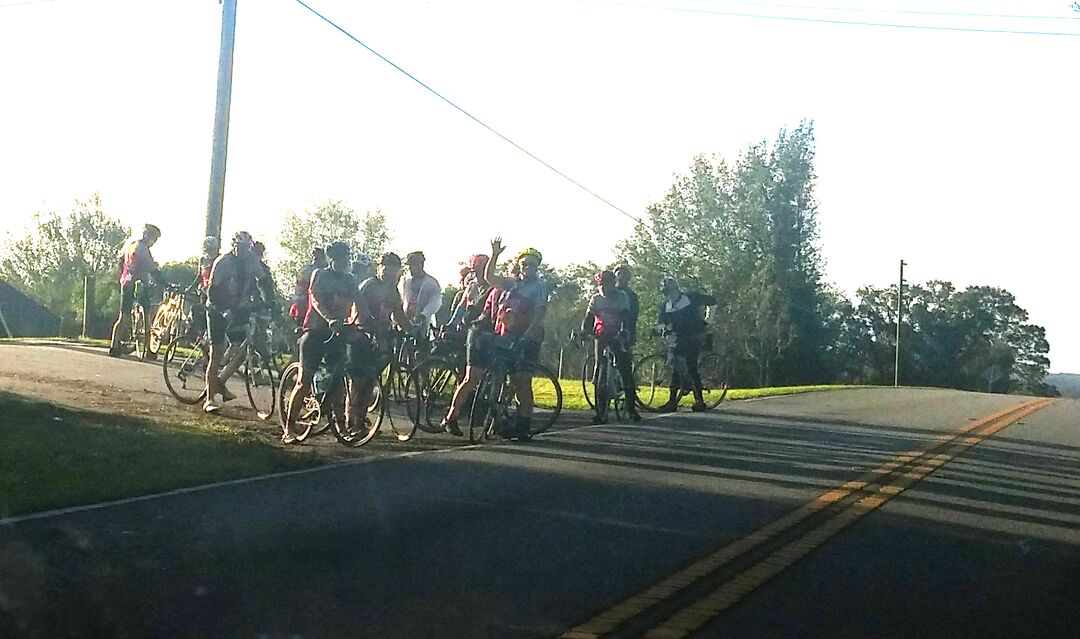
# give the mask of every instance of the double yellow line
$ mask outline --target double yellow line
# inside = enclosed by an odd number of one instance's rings
[[[641,635],[650,639],[679,639],[702,627],[747,595],[833,537],[853,522],[882,505],[972,446],[1054,402],[1050,399],[1040,399],[1013,405],[970,423],[955,434],[939,436],[924,448],[903,453],[858,478],[822,494],[793,511],[699,560],[561,635],[559,639],[598,639],[611,633],[627,622],[648,610],[675,597],[680,592],[714,574],[734,560],[761,546],[765,546],[783,533],[800,535],[790,542],[775,542],[777,547],[760,560]],[[832,508],[827,518],[808,521],[812,516]]]

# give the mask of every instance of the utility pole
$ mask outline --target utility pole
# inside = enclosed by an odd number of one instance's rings
[[[894,387],[899,387],[900,346],[900,337],[901,321],[904,279],[904,269],[905,263],[902,259],[900,262],[900,276],[898,290],[896,330],[895,356],[894,373]]]
[[[222,214],[223,206],[231,96],[236,12],[237,0],[221,0],[223,4],[222,26],[217,85],[217,90],[211,170],[206,220],[205,235],[221,238]]]

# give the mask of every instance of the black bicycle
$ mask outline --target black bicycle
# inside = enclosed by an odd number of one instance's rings
[[[562,390],[557,377],[551,370],[541,365],[524,359],[520,341],[501,340],[493,343],[495,351],[494,361],[481,378],[475,392],[469,418],[469,438],[472,443],[477,443],[515,431],[524,384],[528,384],[534,401],[527,433],[520,433],[520,438],[527,439],[548,429],[555,423],[562,409]]]
[[[691,382],[686,359],[675,352],[675,335],[669,331],[663,329],[655,331],[665,342],[665,350],[644,356],[634,367],[634,376],[637,387],[637,397],[640,408],[655,412],[670,401],[672,387],[676,389],[675,404],[692,392]],[[726,368],[720,355],[711,350],[711,339],[706,339],[698,358],[698,369],[702,383],[703,397],[707,409],[714,409],[725,399],[729,388]]]

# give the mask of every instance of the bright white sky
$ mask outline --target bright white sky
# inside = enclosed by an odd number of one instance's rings
[[[896,281],[901,257],[909,281],[948,280],[957,285],[986,284],[1008,288],[1049,336],[1053,372],[1080,372],[1080,333],[1071,277],[1076,271],[1080,161],[1080,38],[831,24],[805,19],[1080,34],[1080,15],[1067,0],[986,1],[816,0],[729,2],[714,0],[457,0],[453,2],[309,0],[313,7],[498,131],[636,216],[660,199],[696,153],[719,153],[732,160],[745,148],[809,117],[816,121],[819,216],[827,279],[850,294],[860,285],[886,286]],[[465,255],[483,251],[490,236],[501,233],[512,250],[535,245],[552,264],[610,260],[611,248],[631,230],[631,221],[494,136],[291,0],[239,0],[224,234],[244,228],[273,245],[284,214],[338,198],[359,211],[381,208],[390,217],[396,250],[425,250],[432,272],[446,284]],[[206,210],[221,14],[216,0],[0,0],[0,216],[17,231],[39,210],[69,209],[72,201],[100,191],[107,212],[134,227],[156,222],[165,232],[154,253],[161,262],[197,254]],[[1038,19],[940,15],[946,13],[1052,16]],[[723,14],[779,15],[803,20],[756,18]]]

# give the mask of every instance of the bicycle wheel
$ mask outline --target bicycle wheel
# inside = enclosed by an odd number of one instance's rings
[[[595,359],[594,353],[590,350],[586,355],[582,366],[581,377],[581,385],[583,394],[590,409],[595,408],[594,397],[595,393],[593,387],[593,374]]]
[[[248,359],[245,365],[245,373],[244,378],[245,388],[249,401],[257,416],[261,421],[265,421],[273,415],[277,402],[278,374],[270,359],[252,348],[248,354]]]
[[[202,335],[193,340],[182,336],[171,341],[165,350],[165,354],[162,360],[162,368],[166,386],[172,395],[184,404],[196,404],[204,399],[206,387],[206,372],[208,361],[208,351]]]
[[[704,401],[709,409],[716,408],[725,398],[728,392],[729,386],[723,360],[718,354],[709,352],[703,355],[699,362],[699,371],[702,383]]]
[[[132,306],[131,315],[131,338],[134,343],[134,352],[138,359],[142,360],[146,358],[147,338],[147,324],[142,305],[137,303]]]
[[[158,308],[155,314],[150,331],[149,340],[149,351],[155,355],[159,354],[162,345],[171,341],[168,326],[171,322],[171,306],[166,303],[162,303]]]
[[[297,441],[303,441],[311,435],[324,431],[329,426],[322,418],[322,413],[320,403],[313,392],[309,392],[295,420],[291,425],[291,433]],[[284,427],[284,420],[288,413],[288,402],[300,373],[300,363],[294,363],[287,367],[281,378],[278,394],[278,410],[279,420]]]
[[[476,444],[482,443],[490,436],[490,427],[493,422],[492,412],[494,408],[492,398],[492,392],[494,384],[492,375],[489,370],[483,377],[475,388],[469,413],[469,442]]]
[[[399,398],[387,413],[391,428],[399,442],[409,441],[415,434],[420,420],[420,391],[417,378],[410,373],[401,370],[395,377],[396,394]],[[401,373],[407,373],[402,382]]]
[[[594,387],[594,404],[595,416],[598,422],[604,423],[607,421],[610,403],[610,399],[608,376],[608,366],[605,364],[598,373],[598,380],[591,385]]]
[[[428,433],[442,433],[441,421],[447,412],[459,382],[457,368],[452,363],[440,358],[430,358],[423,362],[413,373],[419,390],[417,409],[419,413],[418,427]]]
[[[533,435],[546,431],[554,424],[561,412],[563,401],[563,393],[557,375],[547,367],[537,364],[524,364],[516,368],[515,376],[526,375],[531,378],[531,386],[534,406],[531,418],[529,432]],[[515,405],[518,398],[515,393]]]
[[[351,398],[356,397],[358,381],[349,376],[344,380],[345,388],[337,391],[335,399],[327,398],[324,405],[335,406],[334,414],[330,416],[332,431],[339,442],[345,446],[357,447],[366,444],[378,434],[386,411],[383,399],[386,395],[380,394],[377,400],[369,401],[367,407],[354,409]],[[341,384],[341,377],[336,383]]]
[[[664,355],[658,353],[643,357],[634,368],[634,375],[637,388],[637,396],[640,407],[645,410],[654,412],[667,403],[670,397],[670,385],[673,374],[673,366],[669,363]]]

